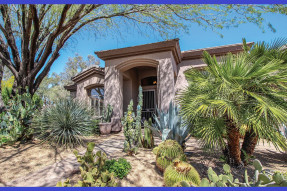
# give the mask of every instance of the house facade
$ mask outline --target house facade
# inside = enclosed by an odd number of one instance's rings
[[[96,108],[100,108],[104,105],[109,104],[113,106],[113,120],[114,126],[113,131],[120,131],[120,119],[126,110],[131,99],[134,101],[134,109],[136,109],[138,92],[138,87],[141,85],[143,89],[143,118],[147,119],[151,117],[156,107],[162,110],[167,110],[170,102],[181,89],[188,85],[184,75],[184,71],[193,68],[201,69],[205,67],[202,57],[203,50],[218,57],[223,56],[230,52],[235,53],[243,51],[242,44],[235,44],[223,46],[185,51],[180,51],[179,39],[171,40],[131,47],[103,51],[95,52],[98,57],[105,61],[105,68],[92,67],[80,73],[72,78],[75,84],[64,87],[71,92],[72,97],[85,101]],[[248,43],[250,46],[252,43]]]

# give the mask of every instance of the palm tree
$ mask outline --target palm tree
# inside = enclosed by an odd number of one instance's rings
[[[183,118],[188,121],[191,127],[191,131],[200,138],[204,146],[209,148],[220,147],[228,160],[229,163],[235,166],[242,166],[242,160],[247,162],[248,156],[252,155],[258,140],[263,139],[272,142],[276,148],[287,146],[285,141],[279,132],[279,126],[287,122],[287,105],[286,101],[287,95],[287,86],[284,85],[287,81],[287,73],[286,60],[282,59],[286,54],[280,49],[270,49],[267,54],[262,53],[257,47],[261,47],[261,43],[254,45],[250,50],[245,46],[245,52],[235,55],[229,54],[218,61],[216,57],[212,57],[206,52],[203,53],[203,59],[207,66],[204,71],[195,69],[191,69],[185,73],[190,86],[178,94],[177,100],[180,104]],[[245,134],[244,142],[240,150],[240,134]],[[226,135],[226,140],[223,135]]]

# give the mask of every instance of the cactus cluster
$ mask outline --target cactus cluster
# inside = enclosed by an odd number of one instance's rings
[[[200,176],[194,167],[187,163],[179,160],[180,159],[176,159],[165,169],[164,174],[164,180],[165,186],[179,186],[178,183],[178,182],[185,181],[194,186],[199,186],[200,184]]]
[[[247,169],[245,172],[244,178],[245,182],[241,182],[237,179],[234,180],[233,176],[231,173],[230,166],[226,164],[223,166],[224,172],[226,174],[222,174],[218,176],[210,167],[208,170],[208,179],[206,178],[202,179],[200,186],[205,187],[216,187],[214,186],[221,187],[287,187],[287,181],[283,174],[279,172],[271,173],[267,171],[264,171],[262,165],[259,160],[255,159],[253,162],[253,165],[255,169],[254,177],[251,182],[247,173]]]
[[[151,118],[148,123],[148,121],[145,121],[144,124],[144,134],[141,138],[142,146],[145,148],[153,148],[154,146],[154,139],[151,129],[149,128],[152,124]]]
[[[154,117],[155,123],[150,128],[153,132],[153,133],[159,137],[164,141],[168,139],[176,140],[184,149],[185,147],[185,142],[190,138],[189,134],[189,130],[188,126],[182,124],[184,124],[182,118],[179,114],[179,108],[171,101],[169,106],[169,110],[167,112],[161,111],[157,109],[158,116],[157,117],[154,113],[153,119]]]
[[[75,187],[113,187],[117,186],[117,183],[115,178],[114,173],[110,173],[106,170],[105,172],[103,169],[107,158],[106,154],[99,151],[95,154],[93,152],[95,145],[95,143],[88,143],[88,145],[86,153],[82,156],[78,154],[78,151],[74,151],[74,153],[80,165],[81,176],[82,180],[73,185]],[[62,182],[58,182],[56,186],[59,187],[71,187],[72,185],[71,184],[69,179],[65,180],[67,181]]]
[[[111,105],[109,104],[108,103],[107,107],[104,108],[103,113],[101,117],[101,122],[106,123],[112,122],[111,121],[112,115],[113,113],[113,109]]]
[[[131,100],[129,106],[128,105],[128,110],[125,114],[125,115],[122,119],[122,123],[124,131],[125,138],[124,147],[124,152],[127,152],[129,155],[136,154],[138,150],[138,148],[142,146],[141,141],[141,123],[142,103],[143,105],[142,98],[143,94],[142,93],[142,88],[140,85],[139,90],[138,101],[136,117],[133,111],[133,100]]]
[[[159,144],[159,146],[153,149],[153,151],[156,156],[156,165],[161,172],[165,172],[164,171],[172,162],[176,158],[182,161],[186,161],[186,157],[181,146],[179,145],[177,141],[173,140],[167,140]]]

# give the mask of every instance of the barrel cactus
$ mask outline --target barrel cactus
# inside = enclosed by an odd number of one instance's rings
[[[177,158],[183,161],[186,161],[186,157],[184,153],[182,148],[177,141],[173,140],[167,140],[163,142],[156,148],[155,148],[153,152],[156,154],[156,165],[161,172],[163,172],[166,168],[167,166],[171,164],[173,160]]]
[[[200,176],[199,174],[194,167],[187,163],[188,162],[180,161],[179,159],[175,159],[166,169],[164,173],[164,180],[165,186],[178,186],[178,182],[186,181],[187,182],[191,185],[195,186],[199,186],[200,184]]]

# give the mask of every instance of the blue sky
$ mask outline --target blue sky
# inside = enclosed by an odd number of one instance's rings
[[[246,38],[247,42],[255,41],[253,42],[262,41],[270,41],[276,38],[283,37],[287,37],[287,15],[270,14],[264,15],[265,21],[265,33],[255,25],[248,23],[240,25],[238,28],[232,28],[220,30],[220,33],[224,35],[223,38],[211,30],[205,30],[194,23],[190,28],[189,34],[183,33],[182,32],[173,37],[180,39],[179,43],[182,51],[194,49],[211,47],[216,46],[238,43],[242,43],[242,38]],[[97,56],[93,53],[96,51],[120,48],[156,42],[165,40],[158,35],[151,33],[149,37],[141,35],[137,32],[130,31],[128,34],[117,37],[114,34],[111,38],[108,34],[104,37],[97,37],[90,31],[85,31],[68,41],[70,45],[65,47],[60,53],[61,56],[55,62],[52,67],[50,73],[54,72],[58,73],[63,72],[65,64],[68,60],[69,57],[73,57],[77,53],[86,59],[88,55],[92,55]],[[266,26],[269,21],[277,31],[274,33]],[[104,62],[101,60],[101,66],[104,66]]]

